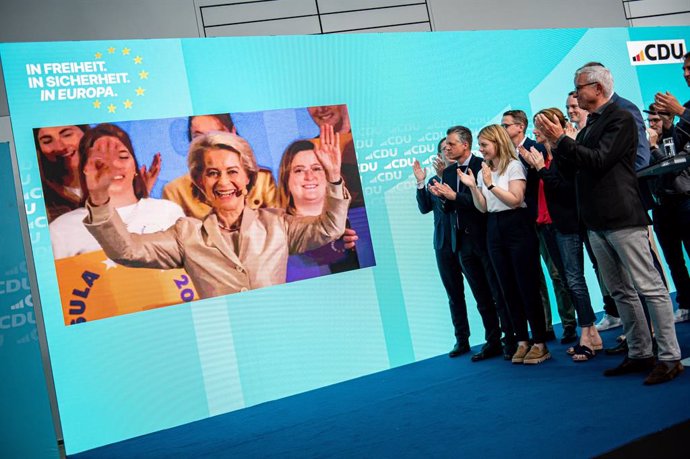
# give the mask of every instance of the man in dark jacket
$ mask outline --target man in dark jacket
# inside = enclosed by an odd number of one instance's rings
[[[424,214],[433,211],[434,221],[434,237],[433,244],[440,276],[448,297],[450,311],[456,339],[456,343],[449,353],[449,358],[457,357],[470,351],[469,339],[470,333],[464,290],[464,284],[462,270],[456,253],[451,241],[452,233],[452,227],[449,214],[443,212],[441,199],[431,193],[428,188],[432,183],[440,181],[445,164],[443,149],[444,140],[438,144],[438,155],[433,164],[437,174],[426,183],[426,171],[415,159],[413,170],[417,183],[416,197],[420,212]]]
[[[556,146],[554,156],[559,164],[576,169],[576,187],[579,217],[588,230],[590,240],[606,284],[619,307],[629,348],[627,358],[617,367],[605,371],[605,376],[616,376],[630,373],[651,371],[645,380],[645,384],[655,384],[671,380],[683,370],[673,317],[673,307],[668,293],[658,272],[654,267],[647,237],[647,227],[649,220],[642,203],[634,166],[637,147],[637,129],[632,115],[612,101],[613,79],[609,70],[599,66],[584,66],[575,73],[575,85],[579,105],[590,113],[587,124],[574,140],[566,136],[559,124],[540,114],[537,118],[540,129]],[[655,362],[652,346],[652,337],[647,324],[638,292],[644,298],[653,321],[659,350],[659,363]]]
[[[690,279],[684,259],[682,245],[690,255],[690,167],[683,170],[663,175],[659,178],[656,193],[660,204],[653,210],[654,228],[671,273],[677,292],[676,300],[679,305],[675,315],[675,322],[690,321]],[[666,113],[672,118],[679,116],[678,123],[670,127],[669,132],[663,132],[662,137],[669,135],[673,138],[676,153],[690,152],[690,100],[682,106],[671,93],[657,93],[654,106],[659,112]],[[684,55],[683,71],[686,82],[690,87],[690,52]]]
[[[487,251],[486,234],[487,217],[474,206],[470,190],[459,181],[457,171],[472,170],[476,178],[480,175],[482,160],[471,153],[472,139],[471,131],[463,126],[452,126],[447,132],[445,150],[447,158],[456,161],[443,171],[442,183],[436,183],[430,188],[431,192],[439,196],[443,202],[443,210],[449,214],[452,227],[451,238],[453,250],[457,252],[463,272],[475,298],[485,331],[486,342],[478,353],[472,356],[472,361],[479,361],[503,354],[504,359],[511,359],[516,349],[516,343],[507,307]],[[501,344],[501,334],[503,330],[505,345]]]

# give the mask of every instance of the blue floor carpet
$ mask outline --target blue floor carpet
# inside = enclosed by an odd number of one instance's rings
[[[567,346],[550,343],[553,359],[537,366],[513,365],[498,358],[472,364],[468,355],[453,359],[442,356],[328,387],[70,456],[75,458],[172,457],[393,457],[584,458],[599,455],[637,439],[690,419],[690,368],[670,383],[649,387],[641,385],[645,375],[630,375],[613,378],[602,377],[603,370],[617,365],[623,357],[600,354],[592,361],[576,364],[564,353]],[[677,332],[684,358],[690,355],[690,323],[677,324]],[[614,346],[619,328],[602,334],[606,346]]]

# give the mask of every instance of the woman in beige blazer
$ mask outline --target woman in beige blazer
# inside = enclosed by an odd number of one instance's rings
[[[231,133],[213,132],[196,138],[191,145],[188,160],[189,171],[194,187],[193,192],[211,205],[212,211],[203,221],[189,217],[181,218],[168,230],[151,234],[130,234],[109,204],[108,188],[119,167],[116,153],[104,137],[94,144],[84,171],[89,195],[87,206],[89,214],[83,222],[111,259],[126,266],[168,269],[183,267],[190,276],[200,296],[206,298],[278,284],[286,282],[287,255],[317,248],[337,239],[344,233],[350,198],[342,183],[339,138],[327,124],[320,133],[326,140],[315,152],[324,166],[328,182],[326,203],[321,215],[308,217],[288,215],[284,210],[265,208],[253,210],[247,205],[246,198],[254,183],[258,169],[252,149],[244,139]]]

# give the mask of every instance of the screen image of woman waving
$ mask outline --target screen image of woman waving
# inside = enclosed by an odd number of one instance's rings
[[[206,298],[285,283],[288,254],[300,253],[323,246],[338,238],[344,233],[350,197],[343,185],[340,173],[341,160],[332,127],[324,126],[321,133],[325,140],[315,153],[323,165],[328,183],[324,208],[319,216],[294,216],[281,209],[262,208],[252,210],[245,201],[255,182],[258,167],[252,148],[243,138],[228,132],[213,132],[197,137],[191,144],[188,159],[189,173],[195,187],[193,192],[208,203],[212,210],[203,220],[188,217],[179,219],[169,230],[151,234],[134,234],[129,232],[110,204],[109,188],[117,174],[114,164],[116,152],[106,144],[93,144],[94,154],[90,156],[85,168],[86,182],[89,193],[87,207],[89,214],[83,222],[89,231],[100,243],[109,258],[126,266],[164,269],[185,268],[200,296]]]
[[[279,207],[284,209],[289,215],[308,216],[315,216],[322,213],[326,201],[327,185],[326,172],[315,151],[315,144],[307,140],[299,140],[290,144],[286,149],[280,162],[278,184],[278,197]],[[291,256],[288,262],[288,282],[356,269],[360,267],[356,251],[354,249],[358,237],[355,230],[347,227],[342,237],[317,249]]]

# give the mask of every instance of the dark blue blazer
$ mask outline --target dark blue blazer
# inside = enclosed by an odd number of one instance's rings
[[[638,137],[635,164],[635,170],[639,170],[644,167],[648,166],[650,162],[651,152],[649,143],[647,139],[646,128],[642,115],[638,107],[633,103],[614,92],[611,98],[611,101],[623,109],[629,111],[634,118],[637,129],[637,139]]]
[[[578,210],[580,219],[588,229],[597,231],[649,225],[650,221],[643,205],[634,166],[637,146],[636,126],[632,114],[615,103],[610,103],[595,121],[588,120],[588,124],[578,135],[576,141],[568,137],[563,137],[558,143],[553,155],[559,166],[575,167],[577,171],[575,181]]]
[[[459,245],[457,239],[459,237],[473,237],[486,238],[486,226],[487,216],[475,207],[470,190],[458,180],[457,171],[460,166],[456,163],[446,168],[443,173],[443,181],[448,184],[458,193],[455,200],[444,200],[443,210],[451,215],[451,224],[453,229],[451,237],[451,244],[454,251],[456,251]],[[468,167],[474,173],[475,181],[481,172],[482,159],[476,156],[472,155],[469,162]]]
[[[518,155],[520,160],[527,171],[526,178],[525,203],[533,222],[536,222],[538,214],[538,199],[539,183],[540,177],[536,170],[529,165],[522,157]],[[545,146],[529,138],[525,138],[523,145],[525,149],[529,151],[532,146],[546,157],[546,151]]]
[[[442,208],[443,203],[440,198],[433,195],[428,189],[429,184],[434,180],[439,182],[442,180],[437,176],[433,176],[428,182],[426,187],[417,190],[416,196],[419,209],[423,215],[433,211],[434,221],[434,227],[433,246],[435,250],[451,249],[451,231],[450,215],[444,212]]]

